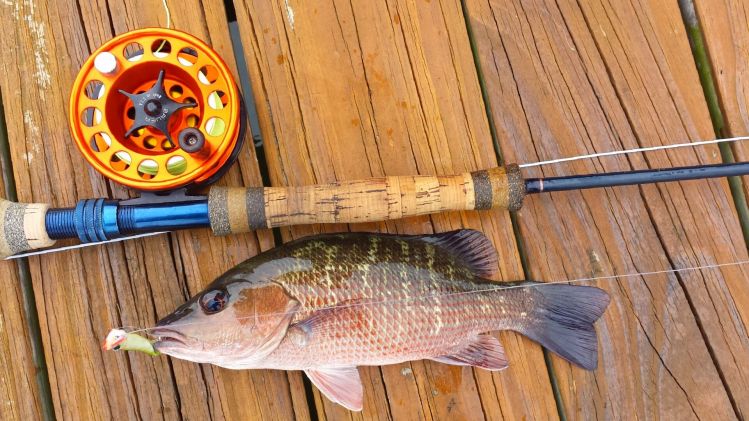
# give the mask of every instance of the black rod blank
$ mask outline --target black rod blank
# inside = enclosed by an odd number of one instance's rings
[[[749,174],[749,161],[739,163],[732,163],[661,169],[642,170],[606,173],[544,178],[530,178],[525,180],[526,193],[533,193],[563,191],[618,186],[656,183],[665,182],[737,176]]]

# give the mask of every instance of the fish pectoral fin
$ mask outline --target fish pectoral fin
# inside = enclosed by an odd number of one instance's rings
[[[475,339],[471,340],[464,348],[453,354],[431,358],[432,360],[446,364],[468,366],[473,366],[493,371],[497,371],[502,370],[508,367],[508,363],[504,349],[498,339],[490,335],[478,335]]]
[[[363,406],[363,388],[357,367],[343,367],[339,368],[325,368],[305,370],[306,374],[312,383],[330,400],[343,406],[352,411],[361,411]]]
[[[332,307],[315,310],[313,314],[306,318],[292,324],[290,328],[295,330],[299,333],[304,333],[309,339],[318,329],[324,329],[327,324],[332,323],[336,323],[342,318],[347,317],[358,310],[363,301],[359,300],[346,300],[337,302]]]

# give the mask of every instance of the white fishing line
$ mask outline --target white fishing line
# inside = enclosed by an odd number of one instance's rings
[[[167,0],[162,0],[163,7],[165,11],[166,15],[166,27],[171,30],[171,13],[167,3]]]
[[[579,160],[622,155],[637,153],[674,149],[723,143],[749,140],[749,136],[741,136],[737,137],[701,141],[685,143],[638,148],[604,152],[568,157],[536,162],[521,164],[518,167],[525,168],[548,165],[573,161]]]
[[[20,258],[53,253],[89,247],[99,245],[119,242],[134,239],[160,235],[169,233],[169,231],[161,231],[163,232],[146,233],[112,239],[103,241],[86,243],[82,243],[63,247],[39,250],[37,251],[17,254],[6,257],[4,260],[11,260]]]
[[[749,264],[749,260],[743,260],[734,262],[670,269],[614,275],[599,276],[537,283],[528,285],[503,285],[497,282],[497,286],[469,291],[425,295],[403,299],[384,300],[361,302],[348,304],[306,308],[299,309],[293,313],[327,310],[399,303],[436,298],[442,298],[498,291],[504,291],[519,288],[533,288],[551,285],[613,280],[625,278],[641,277],[713,269]],[[196,325],[210,325],[222,322],[212,321],[204,321],[169,325],[164,327],[169,329]],[[236,318],[236,320],[280,316],[289,314],[285,312],[277,312]],[[128,333],[146,332],[160,328],[156,326],[129,331]],[[127,330],[124,326],[116,329]]]
[[[167,3],[167,0],[162,0],[162,4],[165,11],[166,17],[166,27],[167,29],[171,29],[171,13],[169,7]],[[160,53],[166,44],[168,42],[164,39],[154,53]]]

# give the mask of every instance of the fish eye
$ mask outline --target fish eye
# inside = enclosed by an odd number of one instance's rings
[[[229,295],[227,291],[220,289],[209,291],[202,295],[199,301],[201,307],[206,314],[214,314],[222,311],[225,307],[228,301]]]

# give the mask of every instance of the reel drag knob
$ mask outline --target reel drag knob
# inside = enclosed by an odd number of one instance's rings
[[[71,94],[69,118],[73,139],[87,161],[99,172],[113,181],[142,191],[164,191],[214,182],[236,158],[243,141],[242,137],[244,121],[241,110],[241,96],[229,69],[216,52],[200,40],[183,32],[160,28],[151,28],[129,32],[114,38],[97,49],[81,68]]]
[[[201,151],[205,145],[205,137],[202,132],[194,128],[186,128],[181,131],[178,138],[179,145],[181,149],[188,153],[192,154],[197,153]]]

